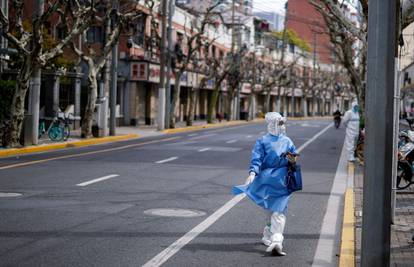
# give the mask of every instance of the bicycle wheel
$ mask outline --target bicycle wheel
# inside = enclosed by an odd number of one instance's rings
[[[412,173],[411,167],[408,162],[403,162],[399,161],[398,163],[397,178],[397,182],[396,187],[400,190],[407,188],[411,185]]]
[[[48,133],[49,138],[53,141],[61,141],[63,138],[63,128],[56,126],[52,126]]]
[[[64,141],[68,140],[68,139],[70,135],[70,130],[69,125],[65,125],[63,129],[63,139]]]

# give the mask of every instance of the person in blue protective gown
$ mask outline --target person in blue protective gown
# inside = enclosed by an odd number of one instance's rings
[[[265,120],[267,124],[268,133],[257,140],[252,152],[249,176],[246,181],[246,184],[233,187],[233,194],[245,193],[253,202],[268,211],[270,218],[270,222],[264,228],[262,243],[269,247],[265,250],[283,256],[287,254],[282,251],[283,235],[286,219],[286,215],[290,194],[288,191],[285,177],[288,170],[288,162],[296,162],[296,150],[294,145],[290,138],[286,136],[285,127],[286,119],[276,112],[270,112],[265,115]]]

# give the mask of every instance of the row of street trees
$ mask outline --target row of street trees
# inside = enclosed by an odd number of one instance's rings
[[[89,138],[92,134],[92,122],[96,104],[99,99],[98,80],[107,85],[110,78],[108,74],[108,61],[113,47],[117,44],[121,33],[129,33],[135,22],[142,16],[150,16],[151,35],[146,37],[148,41],[148,50],[157,51],[160,40],[159,14],[156,10],[160,3],[154,0],[135,1],[129,0],[116,1],[100,0],[89,1],[67,0],[59,0],[51,1],[35,0],[36,8],[33,14],[25,8],[24,1],[13,0],[8,13],[0,11],[1,35],[9,41],[9,47],[18,50],[12,65],[17,71],[17,84],[10,105],[10,112],[7,118],[8,123],[3,123],[2,145],[8,147],[19,146],[26,109],[30,112],[40,108],[33,99],[39,99],[41,69],[52,65],[58,61],[73,59],[73,64],[78,66],[81,61],[87,66],[87,87],[88,97],[84,115],[82,119],[82,137]],[[215,112],[219,95],[225,81],[227,90],[227,120],[233,119],[237,109],[234,104],[243,83],[249,83],[252,92],[249,98],[249,119],[254,119],[252,104],[259,94],[265,94],[266,98],[264,108],[264,112],[272,110],[271,95],[276,89],[276,109],[282,112],[282,97],[287,96],[290,90],[293,98],[294,88],[301,87],[304,93],[302,103],[306,106],[306,98],[310,93],[315,97],[334,86],[335,81],[324,77],[333,77],[332,73],[327,76],[324,71],[314,69],[311,78],[305,63],[310,51],[309,45],[290,30],[266,33],[266,38],[271,39],[275,46],[258,51],[241,44],[235,45],[233,40],[231,51],[221,56],[210,56],[209,51],[216,40],[214,36],[218,27],[222,24],[234,31],[233,24],[228,25],[223,19],[215,4],[200,12],[188,10],[192,18],[184,26],[184,38],[177,41],[174,51],[169,51],[173,57],[172,71],[175,77],[170,114],[176,114],[179,107],[180,79],[187,70],[203,74],[200,84],[191,90],[189,107],[187,116],[187,125],[192,125],[195,111],[195,98],[198,89],[204,89],[211,81],[213,85],[211,96],[208,102],[207,122],[212,123],[216,116]],[[83,38],[90,29],[96,26],[103,28],[105,33],[101,44],[83,42]],[[51,24],[57,24],[64,34],[58,39],[53,39],[47,31]],[[289,60],[284,53],[288,44],[298,47],[302,53],[293,53]],[[37,138],[38,117],[34,116],[31,126]],[[30,107],[25,106],[25,98],[30,86]],[[170,115],[170,128],[176,127],[176,116]],[[259,83],[263,89],[259,92],[254,89]],[[258,45],[262,40],[254,40]]]
[[[19,64],[15,65],[18,72],[16,89],[13,95],[8,121],[5,125],[2,136],[2,145],[8,147],[19,146],[25,112],[25,100],[30,84],[32,93],[37,95],[29,97],[34,110],[39,109],[38,102],[35,106],[33,99],[39,99],[41,69],[51,63],[51,61],[64,54],[64,52],[70,49],[78,55],[79,59],[85,61],[88,66],[88,100],[85,115],[82,119],[82,137],[91,137],[92,120],[98,89],[97,79],[102,69],[106,64],[113,46],[117,43],[121,32],[127,30],[128,26],[142,14],[138,7],[139,1],[119,1],[120,9],[115,9],[113,3],[109,1],[88,1],[66,0],[45,1],[39,0],[35,1],[35,11],[32,15],[31,10],[25,9],[24,1],[14,0],[9,8],[7,17],[3,9],[0,13],[1,33],[8,41],[10,47],[18,51],[16,60]],[[103,25],[106,32],[101,49],[92,46],[78,47],[79,41],[89,28],[94,25]],[[64,29],[64,37],[51,43],[44,42],[48,37],[47,28],[51,23],[58,21]],[[37,139],[38,117],[34,116],[32,126],[35,138]],[[144,5],[150,5],[152,1],[144,1]],[[108,77],[101,77],[101,79],[108,79]]]

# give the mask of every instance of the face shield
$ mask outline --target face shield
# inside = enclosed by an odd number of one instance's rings
[[[277,136],[280,134],[285,134],[286,130],[286,125],[285,127],[286,119],[286,118],[281,116],[279,113],[275,112],[270,112],[265,115],[265,120],[267,123],[267,127],[268,133],[272,135]]]

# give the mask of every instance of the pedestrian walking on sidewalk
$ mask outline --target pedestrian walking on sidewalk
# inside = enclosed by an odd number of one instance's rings
[[[286,176],[288,172],[288,164],[296,162],[296,150],[294,145],[290,138],[286,136],[285,125],[286,119],[276,112],[266,113],[265,120],[267,124],[268,133],[257,140],[252,152],[251,162],[249,171],[249,175],[245,184],[233,187],[233,194],[245,193],[254,202],[266,210],[270,217],[270,222],[264,228],[262,243],[269,247],[265,251],[275,253],[281,256],[287,255],[283,250],[283,233],[285,225],[287,208],[291,193],[288,189],[286,181]]]
[[[351,105],[352,106],[350,110],[346,111],[343,118],[343,124],[344,124],[346,128],[346,132],[345,143],[348,153],[348,161],[355,161],[355,153],[356,141],[358,137],[359,133],[360,120],[359,111],[359,107],[356,101],[353,101]]]

